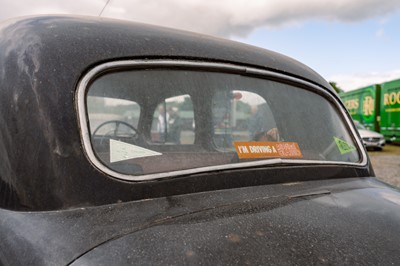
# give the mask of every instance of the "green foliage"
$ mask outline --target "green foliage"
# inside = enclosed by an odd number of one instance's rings
[[[339,87],[336,82],[330,81],[329,83],[336,92],[339,93],[344,92],[344,90]]]

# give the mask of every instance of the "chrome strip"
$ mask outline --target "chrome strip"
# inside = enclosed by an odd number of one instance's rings
[[[110,169],[97,159],[92,148],[89,129],[86,114],[86,106],[85,101],[86,89],[90,81],[96,76],[104,71],[124,67],[133,67],[137,68],[150,67],[182,67],[199,68],[230,71],[236,71],[248,74],[253,74],[282,79],[290,81],[310,87],[334,101],[348,124],[353,125],[336,98],[331,95],[327,90],[309,82],[282,74],[260,69],[243,67],[229,64],[189,61],[161,60],[124,60],[122,61],[108,62],[95,67],[88,72],[81,80],[78,85],[76,96],[76,104],[79,123],[84,150],[90,162],[101,171],[116,178],[129,181],[142,181],[153,180],[167,177],[178,176],[215,171],[245,168],[257,166],[278,165],[284,164],[295,165],[299,163],[309,165],[332,165],[355,166],[365,166],[367,163],[367,158],[364,147],[359,139],[355,137],[358,147],[361,152],[361,157],[362,161],[358,163],[324,161],[277,159],[269,159],[260,161],[211,166],[168,172],[136,176],[118,173]],[[353,136],[357,136],[356,129],[352,125],[351,129]]]

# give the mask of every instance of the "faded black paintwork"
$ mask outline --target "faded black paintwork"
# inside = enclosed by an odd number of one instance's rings
[[[36,265],[76,263],[108,264],[191,264],[259,264],[276,263],[285,264],[354,263],[389,264],[398,261],[400,244],[399,192],[367,177],[374,176],[371,166],[284,166],[214,172],[147,182],[125,182],[106,175],[94,167],[85,156],[81,142],[76,111],[75,94],[77,83],[86,72],[100,63],[123,59],[187,59],[208,62],[222,62],[265,69],[306,80],[332,91],[326,81],[307,67],[287,57],[265,50],[233,42],[196,34],[151,26],[96,18],[64,17],[34,17],[6,22],[0,29],[0,155],[0,261],[4,264]]]
[[[371,178],[348,178],[261,186],[199,193],[110,205],[61,211],[25,213],[2,210],[0,214],[6,218],[1,225],[10,229],[0,243],[0,254],[14,264],[26,265],[65,264],[74,262],[78,265],[123,265],[130,264],[165,265],[190,264],[223,265],[310,264],[357,264],[386,265],[397,264],[400,258],[399,248],[400,222],[400,197],[398,192]]]

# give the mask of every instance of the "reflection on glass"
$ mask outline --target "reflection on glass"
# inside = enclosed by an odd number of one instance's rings
[[[194,133],[195,127],[193,105],[189,95],[181,95],[168,98],[158,105],[153,117],[151,140],[156,143],[171,144],[194,144]]]
[[[214,143],[219,149],[234,150],[233,141],[278,141],[278,135],[274,118],[269,106],[263,97],[255,93],[242,90],[233,90],[231,91],[217,91],[214,96],[212,105],[213,109],[214,133]],[[265,138],[270,137],[269,140]]]

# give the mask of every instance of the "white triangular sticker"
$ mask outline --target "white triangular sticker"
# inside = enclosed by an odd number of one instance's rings
[[[131,144],[111,139],[110,140],[110,163],[137,158],[152,156],[162,155],[162,153],[157,152],[147,149]]]

